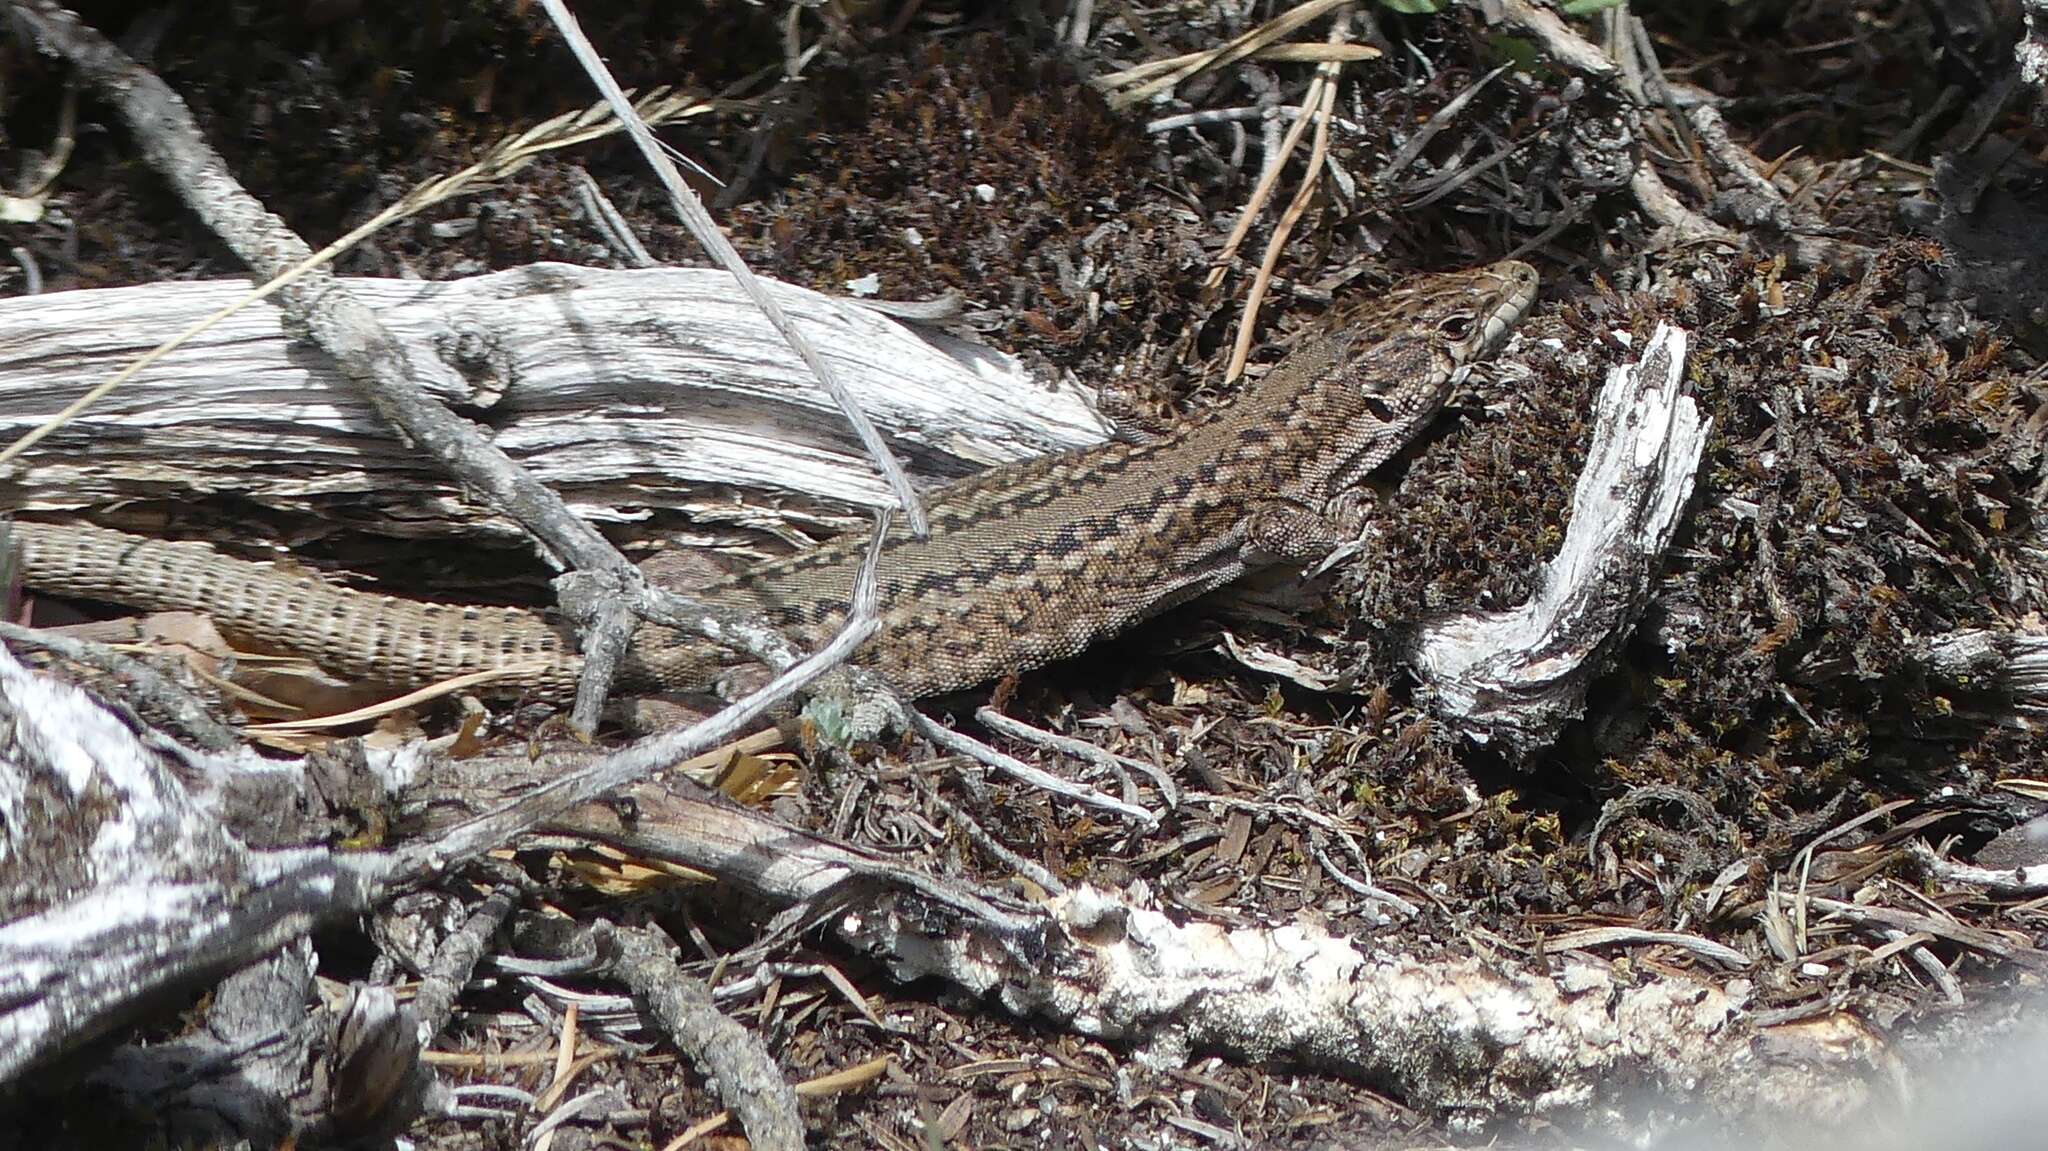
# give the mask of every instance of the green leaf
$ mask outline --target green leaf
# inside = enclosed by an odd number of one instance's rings
[[[1536,44],[1524,38],[1497,32],[1488,39],[1494,57],[1510,62],[1516,70],[1536,75],[1544,74],[1544,57]]]
[[[1434,14],[1441,10],[1437,0],[1378,0],[1382,6],[1398,13],[1413,15]]]
[[[1559,8],[1566,16],[1585,16],[1606,9],[1619,6],[1625,0],[1563,0]]]

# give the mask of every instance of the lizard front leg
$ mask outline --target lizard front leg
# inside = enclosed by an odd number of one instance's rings
[[[1380,502],[1380,494],[1366,487],[1343,492],[1317,506],[1282,495],[1257,502],[1248,509],[1243,523],[1242,552],[1246,568],[1290,564],[1306,567],[1320,564],[1339,549],[1356,541],[1364,532]]]

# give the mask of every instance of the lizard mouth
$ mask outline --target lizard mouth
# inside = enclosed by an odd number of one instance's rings
[[[1480,318],[1480,335],[1474,343],[1471,359],[1481,359],[1494,353],[1505,343],[1508,336],[1535,304],[1541,279],[1535,269],[1521,260],[1500,260],[1487,269],[1499,284],[1499,296],[1493,308]]]

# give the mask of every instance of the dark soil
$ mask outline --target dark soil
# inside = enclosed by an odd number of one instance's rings
[[[1153,623],[1080,666],[1049,667],[1008,687],[1009,713],[1159,761],[1192,788],[1293,801],[1366,828],[1375,881],[1423,906],[1420,920],[1384,926],[1318,864],[1312,827],[1191,806],[1143,839],[1036,794],[929,778],[1008,846],[1070,880],[1146,884],[1175,912],[1246,924],[1310,915],[1411,951],[1463,953],[1473,935],[1532,949],[1560,930],[1603,923],[1697,932],[1752,954],[1758,1004],[1847,1006],[1880,1026],[1907,1029],[1954,1010],[1904,959],[1811,966],[1767,946],[1756,909],[1815,837],[1863,812],[1900,805],[1817,854],[1808,883],[1883,902],[1919,886],[1886,832],[1907,820],[1960,857],[2037,810],[2044,740],[1993,689],[1931,682],[1912,657],[1916,639],[1963,627],[2022,626],[2042,611],[2043,388],[2023,332],[1975,318],[1984,260],[1967,256],[1973,217],[1935,199],[1924,165],[2002,145],[2026,158],[2048,146],[2023,88],[1996,103],[2013,36],[1907,0],[1638,5],[1667,77],[1721,95],[1735,139],[1797,177],[1846,259],[1795,269],[1764,230],[1742,251],[1657,248],[1624,183],[1638,149],[1691,156],[1667,126],[1618,145],[1606,130],[1621,98],[1541,65],[1528,44],[1465,9],[1430,17],[1374,10],[1382,58],[1346,67],[1330,157],[1353,191],[1321,196],[1294,231],[1263,312],[1255,369],[1335,296],[1520,250],[1545,273],[1544,304],[1512,351],[1400,465],[1379,538],[1307,625],[1245,624],[1190,610]],[[1154,116],[1257,104],[1261,82],[1296,104],[1312,65],[1230,68],[1183,85],[1172,104],[1113,112],[1088,79],[1158,53],[1123,29],[1076,57],[1055,50],[1056,5],[839,4],[837,32],[801,16],[804,44],[826,42],[797,85],[780,82],[784,4],[591,5],[579,15],[623,81],[729,94],[731,107],[662,134],[725,184],[701,189],[757,271],[831,291],[872,272],[893,299],[959,292],[985,340],[1101,386],[1107,410],[1138,428],[1215,403],[1245,288],[1300,162],[1214,294],[1201,283],[1258,176],[1258,123],[1148,133]],[[80,6],[84,17],[148,60],[186,99],[244,184],[316,245],[504,135],[591,98],[536,6],[455,2]],[[1207,1061],[1162,1073],[1118,1048],[1034,1028],[938,987],[906,987],[813,937],[773,958],[838,966],[883,1022],[878,1028],[822,978],[790,977],[777,996],[729,1003],[799,1080],[886,1054],[896,1060],[880,1088],[806,1105],[815,1146],[1153,1146],[1213,1128],[1258,1143],[1328,1145],[1431,1137],[1428,1119],[1354,1084],[1299,1071]],[[1477,747],[1431,717],[1400,665],[1406,634],[1430,615],[1521,602],[1560,537],[1599,379],[1661,317],[1692,332],[1691,386],[1714,428],[1691,510],[1639,632],[1553,748],[1519,761]],[[700,261],[625,145],[610,142],[542,160],[511,183],[441,208],[343,257],[346,273],[448,277],[547,259],[609,264],[614,256],[573,206],[568,166],[588,166],[660,259]],[[54,290],[235,273],[239,265],[171,198],[106,107],[83,98],[78,147],[47,222],[13,229]],[[929,759],[929,748],[875,749],[869,793],[847,834],[993,882],[1004,869],[966,847],[893,762]],[[656,1147],[719,1107],[697,1072],[659,1054],[592,1070],[649,1115],[615,1137]],[[16,39],[6,46],[4,128],[16,150],[47,145],[65,72]],[[1360,674],[1352,692],[1313,693],[1219,658],[1217,628]],[[748,945],[755,925],[695,899],[632,904],[566,894],[588,914],[708,925],[718,947]],[[1159,5],[1143,32],[1174,52],[1208,48],[1242,29],[1214,24],[1215,5]],[[1945,910],[2024,945],[2045,928],[2038,907],[1944,893]],[[1415,129],[1503,61],[1527,62],[1490,82],[1403,171],[1386,168]],[[414,1133],[429,1147],[521,1146],[523,1126],[444,1123]],[[1931,946],[1973,997],[2012,981],[2008,967],[1938,941]],[[535,1042],[533,1030],[480,1014],[440,1043],[465,1051]],[[1714,170],[1693,158],[1664,168],[1680,195],[1711,211]],[[795,816],[828,826],[843,776],[817,771]],[[1634,958],[1651,971],[1692,967],[1684,952],[1649,948]],[[1904,217],[1943,220],[1950,249],[1905,226]],[[492,1072],[477,1081],[544,1084],[541,1072]],[[599,1137],[570,1124],[554,1146],[592,1146]],[[1725,890],[1706,914],[1694,898],[1720,876]],[[1843,932],[1814,948],[1880,941]]]

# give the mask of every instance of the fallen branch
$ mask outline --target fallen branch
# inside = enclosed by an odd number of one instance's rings
[[[294,842],[318,842],[325,827],[296,815],[308,785],[246,751],[218,756],[198,754],[131,727],[77,690],[26,670],[0,648],[0,706],[14,737],[0,758],[0,1024],[0,1083],[99,1037],[165,990],[202,986],[306,936],[318,922],[365,911],[394,871],[390,855],[251,845],[247,831],[262,828]]]
[[[2048,892],[2048,863],[2003,867],[1993,867],[1962,863],[1942,857],[1922,841],[1908,846],[1909,859],[1929,878],[1944,884],[1964,884],[1979,888],[1989,894],[2016,897],[2034,897]]]
[[[785,530],[816,528],[818,507],[775,507],[794,495],[828,504],[881,506],[889,493],[806,371],[722,272],[706,269],[611,270],[539,263],[446,283],[357,278],[342,280],[416,361],[439,366],[423,382],[431,398],[489,421],[495,443],[592,521],[633,522],[662,509],[694,515],[712,532],[733,521]],[[214,496],[312,518],[379,524],[378,530],[510,534],[516,525],[419,460],[339,369],[296,346],[279,311],[266,307],[238,312],[73,420],[64,433],[23,457],[6,485],[9,510],[61,510]],[[909,329],[855,302],[776,284],[782,303],[849,380],[917,472],[930,478],[1105,439],[1108,429],[1077,388],[1040,386],[1014,359],[988,348]],[[246,282],[226,280],[69,292],[0,301],[0,441],[37,426],[118,365],[243,293]],[[734,489],[769,496],[741,513],[730,499]]]
[[[1497,738],[1520,754],[1548,745],[1563,724],[1581,712],[1589,684],[1634,625],[1649,598],[1652,577],[1691,494],[1709,425],[1682,392],[1687,341],[1683,330],[1660,324],[1651,336],[1639,361],[1612,369],[1599,396],[1587,462],[1576,484],[1565,541],[1541,573],[1538,592],[1518,609],[1458,616],[1425,627],[1414,648],[1414,666],[1438,711],[1481,743]]]
[[[2048,713],[2048,635],[2001,629],[1961,629],[1916,640],[1909,649],[1918,663],[1930,674],[1964,689],[2000,694],[2018,713],[2033,715]]]
[[[721,1013],[700,981],[684,973],[669,953],[669,942],[654,929],[623,929],[600,922],[596,930],[612,954],[606,969],[642,999],[678,1048],[698,1058],[715,1077],[726,1107],[738,1117],[752,1145],[768,1151],[799,1151],[805,1144],[794,1092],[758,1038]]]
[[[0,1084],[102,1036],[164,996],[199,987],[301,939],[320,924],[365,913],[399,884],[424,882],[658,769],[727,740],[842,659],[875,628],[872,549],[858,583],[848,625],[824,650],[791,666],[768,685],[699,724],[640,742],[548,781],[509,804],[392,851],[335,851],[324,847],[250,845],[321,843],[340,837],[328,823],[300,813],[326,810],[315,782],[302,765],[276,764],[244,751],[239,757],[197,755],[145,729],[141,732],[93,702],[81,691],[27,671],[0,647],[0,716],[14,739],[0,750]],[[272,1143],[287,1134],[345,1121],[346,1100],[294,1118],[289,1128],[223,1129],[237,1138]],[[369,778],[323,782],[343,791],[374,788]],[[266,1122],[287,1121],[275,1108]],[[294,1029],[305,1043],[313,1029]]]
[[[264,817],[256,809],[222,810],[258,780],[295,808],[309,784],[304,765],[199,761],[117,721],[73,691],[26,673],[0,652],[0,692],[25,757],[4,762],[10,793],[103,811],[108,796],[136,796],[137,811],[115,802],[101,820],[124,834],[51,832],[53,843],[6,842],[0,900],[9,910],[0,943],[0,1074],[10,1078],[108,1028],[157,995],[261,957],[320,921],[360,914],[399,881],[419,881],[542,826],[711,874],[783,913],[788,928],[822,921],[905,979],[936,977],[1056,1025],[1129,1044],[1160,1063],[1210,1049],[1244,1060],[1288,1059],[1379,1084],[1469,1130],[1517,1116],[1582,1117],[1609,1130],[1636,1130],[1644,1111],[1684,1102],[1730,1118],[1767,1106],[1831,1115],[1868,1097],[1869,1083],[1841,1072],[1876,1056],[1879,1042],[1845,1014],[1759,1029],[1720,985],[1676,974],[1622,979],[1597,960],[1566,955],[1555,974],[1472,959],[1432,960],[1361,946],[1311,925],[1242,928],[1177,923],[1158,912],[1086,886],[1043,903],[919,873],[896,860],[793,829],[678,782],[648,783],[647,771],[694,745],[690,735],[659,738],[584,766],[587,755],[410,762],[405,773],[419,781],[407,801],[442,821],[392,852],[333,853],[323,848],[249,849],[232,830]],[[131,848],[95,861],[91,879],[46,885],[21,869],[117,839]],[[185,755],[177,775],[213,783],[196,801],[151,757]],[[21,811],[3,811],[0,830],[36,827]],[[409,1075],[384,1044],[374,1066]],[[278,825],[270,832],[302,842],[309,828]],[[50,830],[79,826],[69,815],[41,821]],[[142,764],[147,795],[128,781]]]
[[[612,805],[581,808],[555,826],[651,859],[708,871],[752,897],[792,909],[782,920],[792,926],[823,920],[905,980],[939,977],[1023,1016],[1132,1045],[1148,1060],[1174,1066],[1199,1049],[1246,1061],[1284,1059],[1371,1082],[1470,1131],[1513,1116],[1567,1117],[1640,1138],[1643,1114],[1689,1105],[1726,1119],[1782,1108],[1783,1113],[1838,1114],[1871,1098],[1873,1084],[1843,1071],[1879,1057],[1882,1042],[1845,1012],[1762,1030],[1746,1022],[1742,1005],[1715,983],[1679,976],[1622,979],[1597,960],[1566,956],[1555,975],[1472,959],[1423,959],[1361,945],[1308,924],[1230,929],[1206,923],[1183,924],[1095,888],[1081,887],[1040,904],[1023,904],[1003,893],[923,875],[882,856],[774,823],[756,811],[648,784],[630,792],[630,820]],[[458,794],[474,784],[511,788],[552,768],[521,759],[456,764]]]

